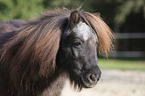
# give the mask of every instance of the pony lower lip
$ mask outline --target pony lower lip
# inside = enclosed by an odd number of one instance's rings
[[[82,81],[85,88],[90,88],[94,87],[97,83],[98,82],[92,83],[92,84],[86,81],[82,78]]]
[[[87,88],[91,88],[95,86],[97,84],[84,84],[84,87]]]

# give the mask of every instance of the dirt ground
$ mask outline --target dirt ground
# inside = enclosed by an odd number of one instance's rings
[[[80,92],[78,92],[71,87],[69,81],[67,81],[65,86],[62,92],[62,95],[60,96],[145,96],[145,71],[131,70],[102,70],[102,76],[100,80],[96,86],[90,89],[84,89]]]

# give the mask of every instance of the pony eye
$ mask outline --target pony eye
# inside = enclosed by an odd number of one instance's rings
[[[81,44],[81,42],[77,41],[75,41],[73,45],[76,47],[80,46]]]

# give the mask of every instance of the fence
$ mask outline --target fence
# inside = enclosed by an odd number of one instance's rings
[[[118,51],[116,47],[115,49],[110,55],[110,57],[145,57],[145,49],[142,51]],[[117,42],[117,40],[130,39],[145,39],[145,33],[114,33],[114,35],[116,39]],[[118,45],[116,41],[115,43],[115,47],[119,46]],[[142,45],[145,45],[145,41],[144,44]]]

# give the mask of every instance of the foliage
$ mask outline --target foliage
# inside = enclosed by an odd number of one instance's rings
[[[138,13],[140,10],[143,11],[145,18],[145,0],[0,0],[0,21],[5,21],[15,19],[26,19],[30,18],[31,19],[37,17],[37,15],[41,13],[43,11],[41,10],[47,9],[60,7],[73,8],[77,8],[81,5],[83,4],[83,9],[90,12],[100,12],[108,24],[108,21],[113,29],[114,24],[119,24],[119,25],[123,24],[126,19],[127,16],[134,12]],[[108,19],[105,19],[106,18]]]
[[[25,19],[32,18],[36,16],[38,15],[36,14],[40,14],[43,9],[48,8],[46,9],[52,8],[65,6],[66,7],[71,8],[72,6],[76,8],[77,6],[81,5],[81,2],[78,0],[73,0],[73,4],[72,5],[72,1],[68,0],[60,0],[62,1],[58,0],[0,0],[0,21],[5,21],[15,19]]]
[[[3,21],[14,19],[20,19],[18,18],[24,19],[28,18],[32,17],[31,18],[37,14],[38,13],[40,13],[43,7],[41,3],[42,3],[42,0],[0,0],[0,20]]]
[[[72,8],[72,7],[76,8],[81,5],[81,0],[53,0],[50,5],[49,7],[51,8],[52,7],[61,7],[64,6],[62,7]]]
[[[145,0],[122,0],[122,2],[120,3],[123,3],[119,6],[118,10],[119,8],[118,12],[115,17],[115,21],[119,24],[125,23],[123,22],[125,21],[127,16],[132,12],[138,13],[141,9],[142,10],[144,14],[144,19],[145,17]]]

